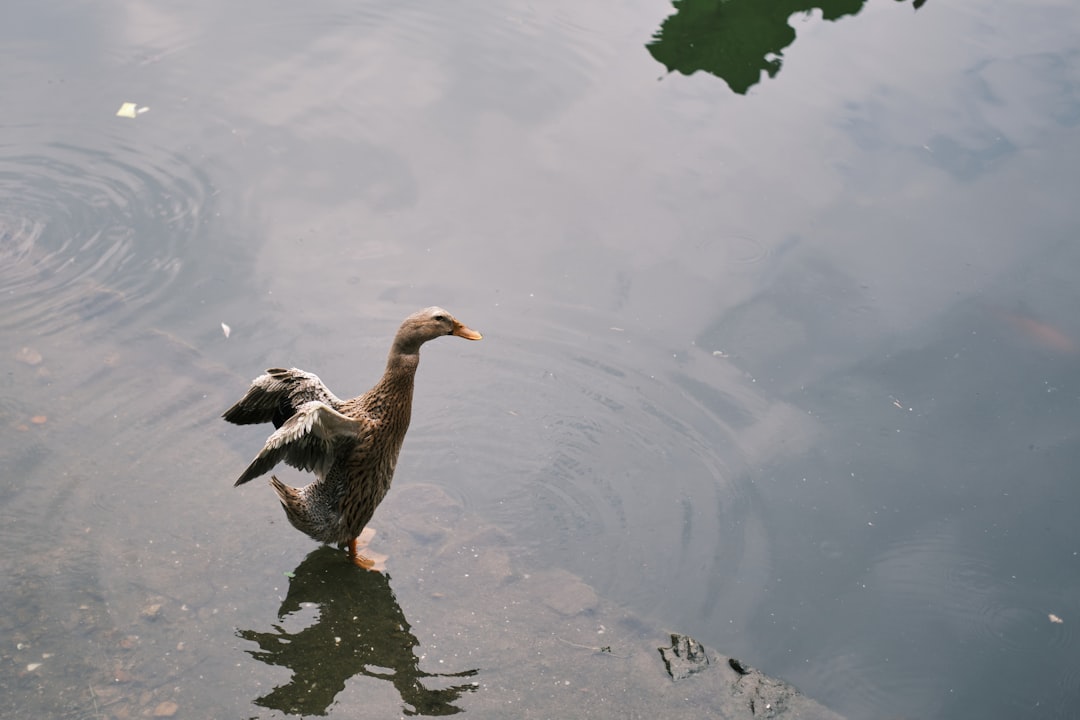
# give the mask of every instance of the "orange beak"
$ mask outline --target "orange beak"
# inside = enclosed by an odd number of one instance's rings
[[[460,337],[470,340],[482,340],[482,334],[473,330],[456,320],[454,320],[453,327],[451,334]]]

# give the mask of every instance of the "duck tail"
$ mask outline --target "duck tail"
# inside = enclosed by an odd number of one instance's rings
[[[275,474],[270,477],[270,483],[274,489],[280,501],[285,504],[298,499],[298,494],[297,489],[287,485],[278,479]]]
[[[271,476],[270,483],[276,493],[290,523],[295,528],[317,541],[327,543],[337,542],[339,534],[338,522],[332,508],[326,505],[324,499],[320,493],[318,480],[300,489],[285,484],[275,476]]]
[[[269,480],[292,525],[306,532],[307,522],[306,504],[301,490],[285,484],[273,474]]]

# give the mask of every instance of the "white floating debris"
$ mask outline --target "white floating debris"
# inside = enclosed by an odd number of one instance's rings
[[[116,113],[116,117],[134,118],[150,110],[149,107],[145,106],[139,107],[136,103],[124,102]]]
[[[230,326],[223,322],[222,321],[221,326],[222,330],[226,339],[230,338],[231,330]]]
[[[1055,614],[1051,613],[1048,615],[1050,622],[1057,624],[1061,624],[1065,621]]]
[[[26,667],[27,672],[32,672],[41,667],[43,663],[39,663],[29,663]]]

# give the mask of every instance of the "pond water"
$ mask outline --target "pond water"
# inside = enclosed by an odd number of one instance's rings
[[[444,633],[470,615],[483,630],[503,591],[426,577],[464,524],[476,530],[467,549],[478,558],[506,552],[522,575],[564,578],[658,627],[681,631],[781,678],[848,718],[1069,717],[1079,699],[1080,443],[1080,242],[1080,8],[1073,3],[929,2],[712,3],[698,0],[610,3],[230,3],[93,0],[55,3],[8,2],[0,17],[0,351],[2,355],[0,517],[0,713],[5,717],[277,717],[287,714],[489,714],[503,692],[551,717],[544,695],[498,674],[488,642]],[[341,397],[361,393],[376,379],[400,318],[434,303],[485,334],[481,344],[445,339],[425,346],[411,427],[390,496],[373,521],[390,556],[389,575],[358,578],[287,525],[269,487],[230,485],[266,438],[266,427],[229,427],[218,417],[266,366],[314,370]],[[343,642],[355,606],[379,619]]]

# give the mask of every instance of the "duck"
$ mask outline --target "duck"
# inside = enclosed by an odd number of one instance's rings
[[[267,473],[282,461],[300,470],[312,472],[316,479],[304,487],[291,487],[272,475],[269,480],[292,526],[317,541],[347,549],[349,560],[360,568],[375,569],[376,562],[359,552],[361,534],[390,489],[398,457],[410,423],[415,376],[422,344],[440,337],[454,336],[478,342],[483,336],[437,305],[409,315],[402,322],[392,342],[383,375],[369,391],[345,401],[333,394],[316,374],[295,368],[271,368],[253,380],[244,397],[223,413],[224,420],[239,425],[272,422],[275,428],[260,451],[234,483],[235,488]]]

